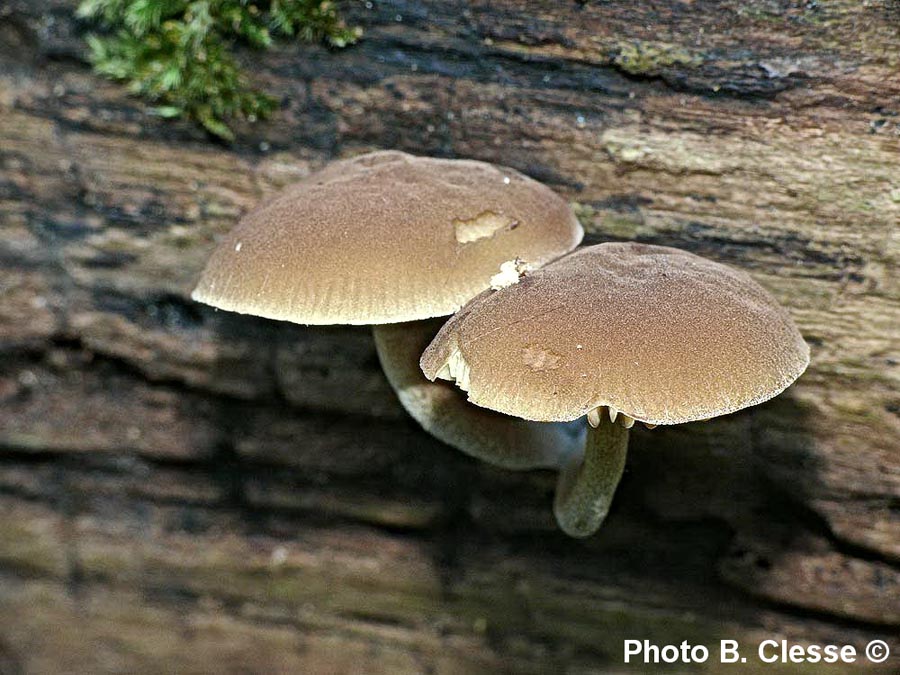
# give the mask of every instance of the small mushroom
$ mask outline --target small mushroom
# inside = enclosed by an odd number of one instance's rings
[[[423,354],[420,366],[428,379],[451,379],[468,392],[469,401],[489,409],[535,421],[570,421],[586,415],[589,428],[584,451],[573,456],[560,475],[553,509],[560,527],[571,536],[584,537],[594,533],[603,522],[624,468],[630,427],[638,420],[650,427],[708,419],[763,402],[784,390],[807,368],[809,349],[787,312],[764,289],[743,272],[674,248],[628,243],[609,243],[583,248],[526,276],[518,283],[499,290],[482,292],[445,324]]]
[[[191,297],[221,309],[303,324],[374,324],[376,346],[384,371],[407,411],[431,434],[471,455],[511,468],[558,466],[578,442],[564,427],[551,429],[473,407],[449,385],[425,381],[418,367],[418,356],[439,327],[426,319],[450,315],[476,294],[489,287],[505,262],[519,261],[529,269],[541,266],[575,248],[584,234],[567,203],[547,187],[515,171],[476,161],[426,158],[385,150],[333,163],[280,192],[244,217],[214,250]]]

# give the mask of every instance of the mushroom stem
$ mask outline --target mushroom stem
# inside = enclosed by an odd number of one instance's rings
[[[427,381],[420,368],[418,359],[445,320],[437,319],[374,326],[373,330],[378,356],[386,376],[406,411],[428,432],[445,443],[469,455],[494,465],[509,469],[558,468],[564,466],[572,455],[580,455],[580,448],[583,444],[583,430],[581,426],[526,421],[482,408],[468,402],[465,394],[446,381]]]
[[[570,536],[581,538],[590,536],[597,531],[607,515],[614,494],[623,473],[627,452],[629,429],[610,420],[608,415],[601,411],[598,425],[589,427],[583,453],[572,457],[560,473],[554,505],[554,513],[561,529]]]

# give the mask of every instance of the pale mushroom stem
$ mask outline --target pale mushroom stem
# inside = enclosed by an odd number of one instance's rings
[[[571,456],[578,454],[583,443],[583,430],[562,424],[552,424],[526,421],[482,408],[468,402],[464,393],[446,381],[429,382],[420,370],[419,357],[442,325],[444,318],[393,324],[375,325],[373,329],[377,353],[386,376],[406,411],[431,435],[469,455],[494,465],[510,469],[559,468],[565,465]]]
[[[554,513],[561,529],[570,536],[581,538],[590,536],[596,532],[605,519],[624,470],[627,452],[629,429],[610,420],[601,407],[598,427],[589,426],[583,455],[574,456],[560,473],[554,505]]]

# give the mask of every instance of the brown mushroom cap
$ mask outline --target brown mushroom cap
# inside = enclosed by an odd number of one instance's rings
[[[192,295],[193,299],[227,310],[307,324],[375,324],[415,320],[451,314],[488,285],[502,263],[518,257],[537,267],[564,254],[579,244],[584,232],[566,202],[547,187],[515,171],[477,161],[424,158],[388,150],[336,162],[276,195],[240,221],[213,253]]]
[[[477,296],[444,326],[422,356],[421,366],[428,379],[455,377],[475,404],[530,420],[559,421],[573,420],[600,406],[609,406],[650,424],[674,424],[726,414],[764,401],[780,393],[807,368],[809,349],[789,315],[766,290],[743,272],[674,248],[628,243],[610,243],[584,248],[528,275],[512,286]]]

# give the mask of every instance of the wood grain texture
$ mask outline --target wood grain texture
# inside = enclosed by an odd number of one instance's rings
[[[149,117],[141,103],[89,72],[71,0],[7,0],[0,13],[0,672],[212,672],[307,672],[324,673],[621,672],[623,638],[712,644],[727,637],[752,645],[764,637],[861,645],[880,636],[900,650],[900,245],[900,5],[890,0],[576,2],[345,3],[347,18],[367,30],[360,45],[337,52],[301,44],[244,56],[257,82],[283,98],[274,121],[238,128],[239,143],[223,148],[190,126]],[[186,296],[215,240],[260,199],[333,158],[377,148],[501,162],[547,182],[574,202],[593,242],[627,240],[673,245],[746,269],[789,308],[813,349],[810,370],[787,393],[763,406],[705,424],[635,431],[625,478],[603,533],[585,542],[567,540],[551,519],[552,474],[502,472],[469,460],[428,438],[406,419],[379,371],[366,329],[306,328],[222,313],[191,303]],[[874,672],[900,672],[897,659]]]

